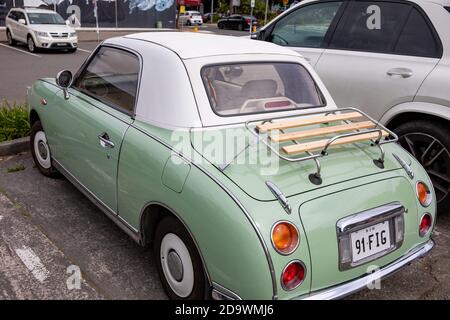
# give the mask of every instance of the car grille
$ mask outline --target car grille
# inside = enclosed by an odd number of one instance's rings
[[[50,35],[54,38],[68,38],[68,35],[70,34],[66,33],[50,33]]]

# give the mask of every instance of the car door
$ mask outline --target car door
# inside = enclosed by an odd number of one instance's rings
[[[80,183],[92,193],[106,206],[112,211],[117,212],[117,199],[116,194],[117,170],[122,140],[132,121],[140,74],[140,60],[136,54],[125,50],[108,46],[101,46],[78,74],[69,90],[70,97],[66,101],[63,92],[59,92],[55,99],[57,111],[53,113],[53,119],[50,123],[57,124],[52,130],[48,130],[48,138],[54,158]]]
[[[412,101],[421,84],[438,62],[442,54],[442,50],[438,36],[421,9],[408,2],[366,1],[352,1],[348,7],[335,32],[329,44],[329,48],[325,50],[316,66],[316,70],[330,91],[338,106],[343,107],[351,106],[359,108],[378,119],[391,107],[404,102]]]
[[[237,29],[239,24],[241,23],[242,17],[239,15],[233,15],[228,18],[228,24],[229,28],[233,29]]]
[[[18,26],[18,22],[17,11],[11,10],[11,11],[8,16],[8,22],[7,27],[9,28],[12,35],[14,39],[18,40],[18,32],[17,30]]]
[[[16,15],[18,19],[17,22],[16,26],[17,38],[18,38],[22,41],[26,42],[27,41],[28,29],[28,23],[26,17],[24,13],[20,11],[17,11]],[[25,20],[25,25],[18,22],[21,19]]]
[[[325,1],[323,2],[315,2],[301,6],[284,16],[267,29],[264,36],[265,40],[283,46],[289,47],[303,55],[309,62],[314,67],[323,52],[328,40],[331,36],[334,27],[344,11],[347,2],[341,1]]]

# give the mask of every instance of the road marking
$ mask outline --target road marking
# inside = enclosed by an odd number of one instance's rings
[[[1,46],[14,50],[18,51],[22,53],[37,57],[39,57],[39,58],[42,56],[32,53],[16,48],[3,44],[0,43],[0,47]]]
[[[2,217],[4,216],[0,215],[0,221],[4,218]]]
[[[87,50],[80,48],[77,49],[79,50],[87,53],[91,53],[92,51]]]
[[[39,258],[29,247],[23,246],[23,248],[14,250],[24,264],[30,271],[37,280],[42,283],[46,280],[49,275],[49,272],[41,262]]]

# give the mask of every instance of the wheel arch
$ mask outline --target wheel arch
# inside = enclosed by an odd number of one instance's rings
[[[35,109],[31,109],[29,115],[29,120],[30,126],[31,128],[34,124],[36,122],[41,120],[38,113]]]
[[[199,245],[193,233],[185,222],[177,212],[168,206],[160,202],[156,201],[151,201],[146,204],[141,211],[140,218],[140,224],[139,228],[141,245],[146,246],[152,243],[154,239],[156,228],[159,222],[165,217],[170,216],[176,219],[181,222],[184,227],[189,234],[191,238],[194,243],[198,253],[201,259],[203,267],[207,279],[207,283],[211,289],[213,285],[201,250]]]
[[[413,103],[407,104],[401,104],[394,107],[387,111],[381,118],[380,122],[384,124],[389,128],[394,128],[403,123],[416,120],[428,120],[448,125],[450,122],[450,107],[445,106],[436,104],[428,103]]]

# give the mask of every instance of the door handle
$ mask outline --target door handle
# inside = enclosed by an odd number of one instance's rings
[[[104,132],[98,136],[98,137],[100,141],[100,145],[104,148],[114,148],[115,145],[114,144],[110,139],[108,134],[105,132]]]
[[[408,78],[412,76],[413,75],[413,71],[411,69],[405,68],[394,68],[387,71],[387,75],[392,76],[400,76],[403,78]]]

